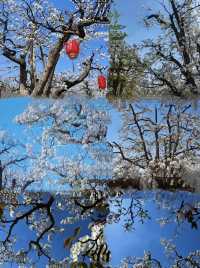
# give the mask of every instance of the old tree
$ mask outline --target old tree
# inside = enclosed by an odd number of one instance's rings
[[[144,190],[157,192],[154,202],[168,209],[167,218],[161,219],[165,224],[172,221],[179,225],[186,223],[195,230],[199,227],[200,211],[199,201],[195,199],[177,198],[177,192],[194,194],[200,192],[199,168],[200,148],[200,120],[190,104],[180,103],[161,104],[146,108],[142,102],[134,102],[122,108],[123,123],[119,139],[108,142],[109,109],[104,105],[77,96],[57,101],[51,99],[33,102],[24,112],[16,117],[16,123],[26,128],[25,136],[22,132],[16,139],[1,129],[0,134],[0,263],[16,264],[20,267],[41,267],[45,264],[59,264],[65,267],[92,267],[103,268],[109,267],[112,255],[104,231],[107,225],[119,222],[124,219],[124,228],[128,231],[134,228],[137,221],[144,223],[151,215],[144,205],[144,196],[139,196]],[[1,1],[1,48],[2,54],[17,65],[20,73],[19,90],[35,96],[58,96],[84,80],[92,70],[98,70],[103,67],[94,62],[95,55],[91,55],[84,64],[84,71],[72,80],[65,77],[60,83],[62,77],[54,71],[60,57],[64,42],[73,35],[82,39],[94,37],[94,25],[108,23],[107,15],[110,5],[109,1],[73,1],[69,10],[59,11],[44,1]],[[173,259],[171,267],[188,267],[195,268],[200,267],[200,250],[188,252],[184,255],[171,242],[163,239],[162,243]],[[148,252],[141,258],[131,256],[123,261],[122,267],[144,268],[149,267],[164,267],[161,262]],[[124,84],[120,82],[114,95],[122,94]],[[155,71],[160,65],[155,63],[149,75],[154,75]],[[190,2],[186,1],[184,6],[177,6],[181,10],[189,6]],[[126,68],[123,74],[128,75],[134,70]],[[183,75],[179,83],[187,84]],[[126,67],[133,63],[126,60]],[[18,28],[13,28],[14,20]],[[84,223],[89,227],[84,231]],[[150,16],[148,20],[158,18]],[[172,193],[169,198],[167,191]],[[175,68],[179,75],[179,69]],[[120,62],[119,67],[123,67]]]
[[[199,158],[200,146],[199,142],[200,124],[198,114],[194,113],[190,104],[176,104],[162,105],[147,109],[141,104],[132,103],[123,110],[124,123],[122,127],[122,137],[118,141],[108,142],[107,137],[107,126],[110,121],[107,106],[95,106],[95,102],[90,102],[76,97],[61,101],[37,102],[29,107],[20,115],[16,119],[17,123],[27,126],[33,135],[29,140],[12,138],[5,132],[1,130],[1,204],[0,208],[2,237],[0,244],[1,262],[12,262],[31,267],[37,266],[45,258],[48,264],[58,263],[69,264],[73,267],[87,267],[88,263],[93,267],[107,267],[112,256],[104,235],[104,229],[107,224],[111,224],[125,218],[124,226],[126,230],[132,229],[139,216],[140,222],[145,222],[151,214],[136,193],[144,190],[161,189],[161,200],[156,197],[156,203],[166,200],[171,221],[175,221],[179,224],[186,222],[194,229],[198,229],[200,212],[198,202],[194,200],[190,202],[185,199],[178,199],[175,206],[174,200],[165,196],[164,190],[175,192],[182,191],[194,193],[200,191],[199,182]],[[174,257],[174,267],[199,267],[199,251],[193,251],[184,256],[172,245],[171,253]],[[122,265],[130,267],[145,267],[150,264],[162,268],[162,264],[147,252],[143,258],[127,258]],[[28,235],[25,240],[18,239],[20,232],[17,226],[23,225]],[[83,232],[80,221],[90,221],[90,234]],[[54,253],[55,245],[66,250],[64,255]],[[70,146],[76,146],[77,153],[71,157]],[[123,196],[129,192],[128,207]],[[166,249],[170,248],[168,241],[162,241]],[[54,185],[50,192],[43,192],[49,190],[48,185]],[[13,195],[8,191],[13,188]],[[70,234],[69,225],[72,230]]]
[[[119,24],[119,15],[114,11],[111,17],[111,23],[109,36],[110,42],[110,62],[109,81],[110,93],[114,96],[129,98],[135,95],[137,96],[170,94],[178,96],[193,95],[199,94],[200,76],[200,10],[199,1],[181,0],[164,0],[153,8],[149,9],[144,19],[145,25],[153,38],[146,39],[133,45],[126,42],[126,34],[124,31],[124,27]]]
[[[111,20],[109,31],[109,38],[110,44],[109,49],[110,57],[109,80],[108,79],[109,89],[109,97],[115,97],[127,99],[132,97],[137,96],[139,87],[139,81],[144,70],[144,65],[141,61],[138,55],[138,50],[137,52],[136,46],[130,45],[126,40],[127,35],[125,31],[125,27],[121,26],[119,22],[120,15],[114,10],[110,16]]]
[[[67,91],[71,88],[81,83],[88,76],[91,71],[98,70],[102,68],[96,61],[95,54],[102,54],[99,47],[98,53],[92,52],[84,59],[80,73],[71,77],[65,73],[64,77],[60,74],[55,72],[56,67],[60,59],[63,48],[64,42],[68,41],[71,37],[76,38],[82,41],[100,37],[102,32],[107,32],[102,27],[109,22],[108,17],[108,13],[110,8],[111,0],[95,1],[72,1],[63,9],[58,9],[52,6],[49,1],[45,1],[35,0],[36,1],[22,0],[17,1],[9,0],[0,2],[0,44],[1,56],[6,58],[17,67],[18,71],[16,79],[18,83],[18,87],[20,94],[39,96],[48,96],[50,95],[59,96]]]
[[[145,50],[146,58],[149,62],[149,67],[146,75],[145,84],[150,90],[154,89],[154,92],[167,92],[179,96],[187,94],[199,94],[200,78],[200,23],[199,19],[200,9],[199,1],[181,0],[168,0],[166,1],[162,1],[159,10],[152,11],[145,19],[146,26],[151,28],[157,26],[159,29],[159,36],[144,41],[142,46]]]

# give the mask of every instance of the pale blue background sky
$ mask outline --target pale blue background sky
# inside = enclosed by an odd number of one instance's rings
[[[151,30],[145,29],[143,22],[143,18],[149,13],[148,8],[156,9],[160,8],[159,1],[157,0],[147,0],[149,1],[143,0],[114,0],[114,4],[112,8],[116,8],[120,14],[121,16],[121,23],[126,26],[127,26],[127,31],[128,35],[127,40],[130,42],[139,42],[145,38],[150,38],[158,33],[158,29]],[[69,5],[66,0],[51,0],[51,1],[56,7],[63,8]]]
[[[113,8],[117,9],[121,16],[120,22],[127,27],[127,31],[128,35],[127,40],[131,43],[137,43],[147,38],[152,38],[152,37],[157,35],[159,31],[158,32],[158,28],[152,29],[147,29],[144,27],[143,18],[149,14],[148,8],[156,9],[157,10],[160,6],[156,0],[147,0],[149,1],[143,0],[115,0],[115,4]]]
[[[119,263],[125,258],[130,256],[143,257],[145,251],[150,251],[153,258],[157,258],[162,264],[164,268],[170,267],[169,263],[172,264],[173,260],[169,260],[166,255],[163,247],[160,243],[160,239],[173,239],[178,251],[182,256],[186,256],[189,252],[199,248],[199,234],[200,230],[191,229],[191,226],[186,222],[179,226],[173,222],[165,225],[161,227],[158,221],[160,218],[169,216],[172,220],[172,214],[166,209],[160,209],[155,201],[156,194],[150,193],[148,194],[138,193],[140,197],[149,196],[145,198],[144,205],[148,212],[151,219],[146,219],[143,224],[136,219],[133,230],[130,233],[124,230],[123,226],[128,216],[122,216],[119,223],[107,224],[105,228],[105,236],[112,254],[112,264],[114,267],[118,267]],[[180,206],[182,200],[193,202],[199,200],[200,196],[198,195],[193,195],[186,193],[169,193],[165,192],[162,196],[163,200],[175,200],[168,203],[175,207]],[[130,205],[131,199],[127,197],[124,202],[124,206],[128,208]],[[112,211],[115,210],[113,206]],[[135,196],[137,196],[136,192]]]

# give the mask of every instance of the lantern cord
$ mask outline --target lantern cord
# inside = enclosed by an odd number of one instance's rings
[[[74,61],[72,61],[73,74],[75,72],[75,68]]]

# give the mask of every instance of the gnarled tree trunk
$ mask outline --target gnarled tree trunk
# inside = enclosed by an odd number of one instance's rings
[[[20,76],[19,87],[20,95],[28,95],[29,93],[27,86],[27,76],[26,63],[24,59],[23,63],[20,64]]]
[[[54,70],[59,58],[61,50],[62,50],[64,41],[66,41],[70,38],[71,34],[64,36],[58,40],[57,44],[53,47],[49,54],[46,66],[43,74],[41,78],[38,83],[34,89],[32,93],[33,96],[39,96],[44,95],[45,92],[49,92],[49,87],[51,84],[51,83],[53,76]]]

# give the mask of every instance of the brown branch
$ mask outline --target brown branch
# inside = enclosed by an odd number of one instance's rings
[[[138,121],[137,114],[136,114],[134,109],[131,103],[129,106],[132,112],[134,120],[135,123],[139,132],[140,137],[142,144],[144,152],[147,162],[151,161],[150,160],[149,155],[146,144],[142,131],[142,129]]]
[[[167,25],[167,21],[163,20],[160,16],[159,14],[152,14],[150,15],[146,18],[147,20],[154,19],[160,24],[162,24]]]
[[[11,227],[10,225],[9,230],[7,235],[3,243],[5,244],[10,241],[10,237],[12,234],[12,232],[14,228],[18,223],[20,221],[24,219],[29,217],[31,214],[40,209],[45,208],[46,208],[48,212],[48,208],[50,208],[54,201],[54,198],[51,196],[48,201],[47,203],[40,203],[38,204],[28,211],[20,216],[16,217],[12,222]]]
[[[64,82],[67,86],[67,89],[65,89],[57,90],[55,93],[56,96],[61,96],[61,94],[62,94],[72,87],[79,84],[85,80],[89,74],[92,68],[92,65],[94,57],[94,52],[91,57],[82,64],[85,66],[84,70],[79,76],[79,77],[72,81],[66,80],[64,80]]]

